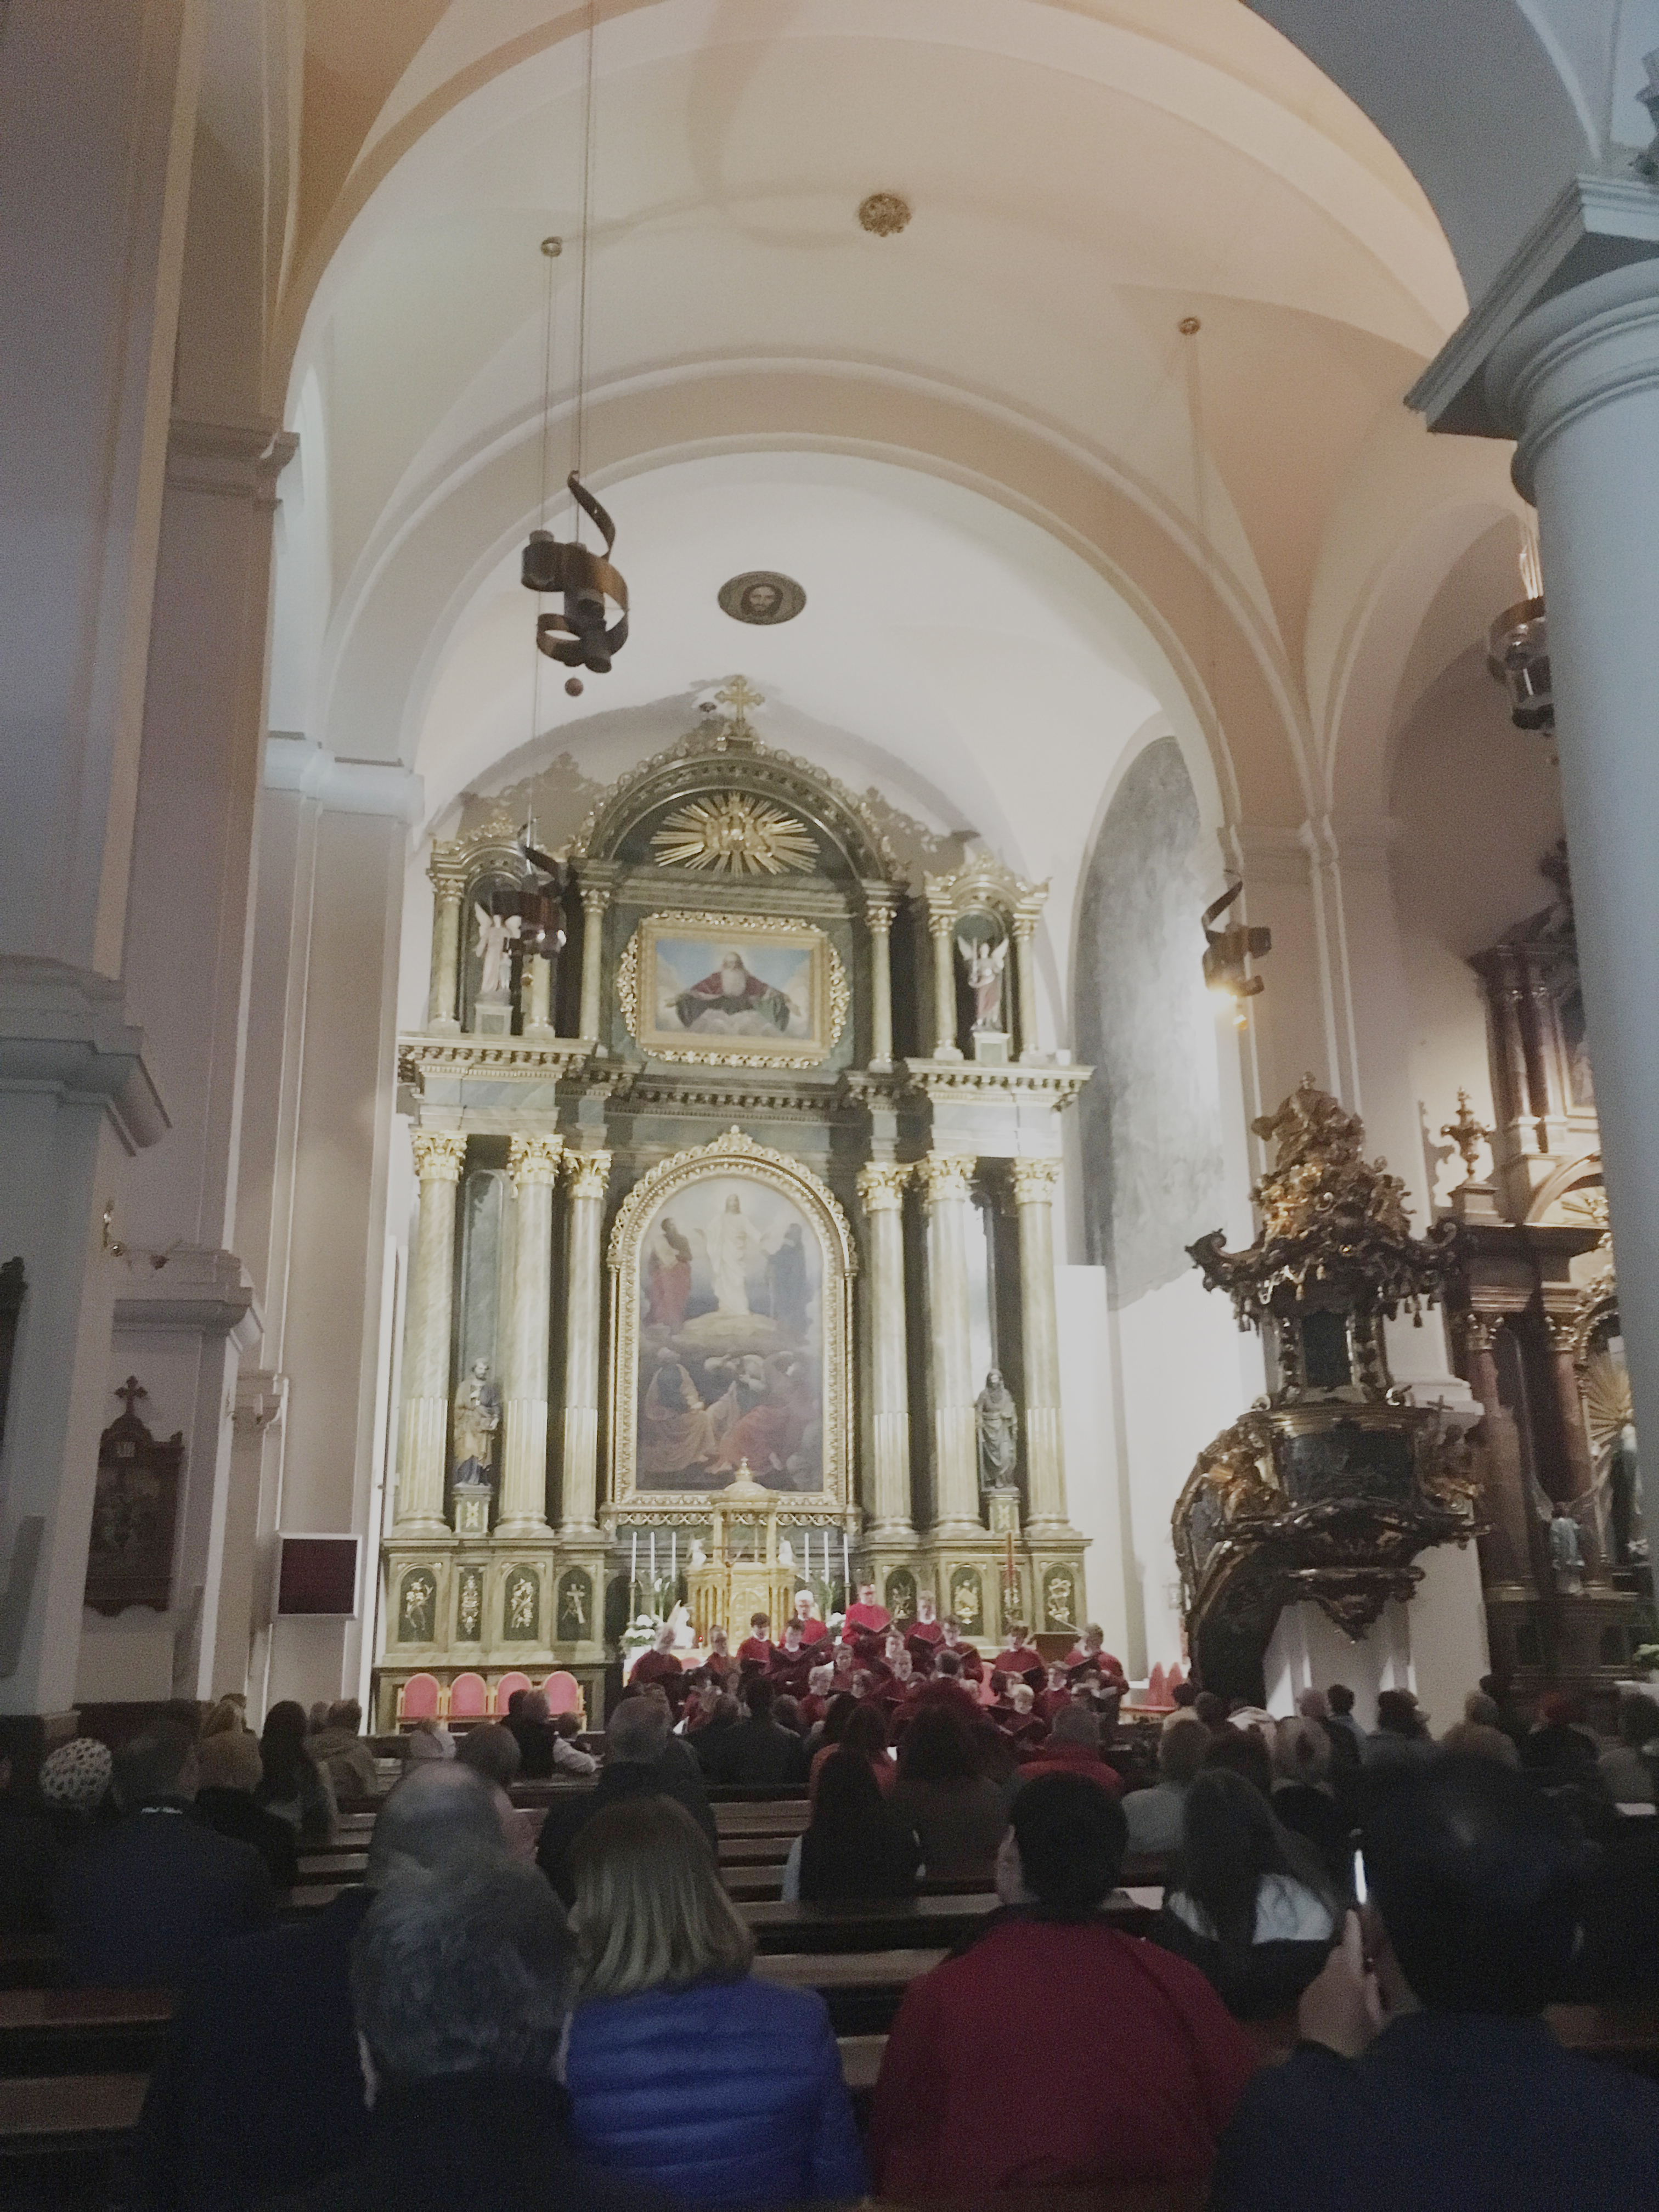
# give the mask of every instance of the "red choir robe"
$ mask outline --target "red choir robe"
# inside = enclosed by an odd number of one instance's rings
[[[1036,1708],[1036,1713],[1046,1723],[1051,1723],[1059,1711],[1072,1703],[1069,1685],[1053,1690],[1046,1690],[1037,1696]]]
[[[1046,1677],[1046,1664],[1040,1653],[1028,1645],[1002,1650],[991,1662],[994,1671],[1000,1671],[1014,1679],[1021,1679],[1031,1671]]]
[[[1034,1712],[1023,1717],[1011,1712],[1007,1721],[1001,1723],[1005,1733],[1017,1756],[1023,1763],[1029,1757],[1035,1755],[1046,1742],[1048,1733],[1048,1724]]]
[[[796,1622],[800,1628],[803,1644],[809,1646],[824,1640],[828,1633],[826,1624],[816,1616],[810,1616],[805,1620]]]
[[[779,1645],[774,1651],[770,1669],[771,1678],[779,1691],[799,1697],[805,1693],[807,1676],[815,1662],[809,1650],[805,1645],[792,1654],[786,1646]]]
[[[959,1641],[956,1645],[939,1647],[951,1650],[959,1661],[963,1679],[976,1682],[983,1679],[985,1672],[982,1658],[975,1648],[969,1644]]]
[[[1127,1680],[1120,1661],[1103,1649],[1097,1654],[1089,1654],[1079,1644],[1069,1653],[1064,1663],[1073,1678],[1086,1670],[1097,1670],[1103,1682],[1121,1691],[1127,1688]]]
[[[848,1607],[844,1619],[843,1634],[850,1637],[852,1631],[878,1636],[884,1635],[890,1623],[890,1617],[886,1609],[877,1604],[867,1605],[857,1601]]]
[[[744,1640],[738,1649],[737,1658],[739,1668],[745,1664],[755,1662],[764,1668],[770,1668],[776,1648],[769,1639],[750,1636]]]
[[[661,1652],[648,1647],[635,1661],[629,1676],[630,1682],[644,1686],[679,1676],[683,1671],[679,1659],[671,1652]]]

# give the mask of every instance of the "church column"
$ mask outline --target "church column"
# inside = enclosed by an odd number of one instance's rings
[[[608,1151],[597,1150],[567,1153],[570,1187],[565,1323],[566,1347],[560,1534],[566,1538],[591,1534],[596,1526],[599,1378],[602,1295],[601,1232],[611,1158]]]
[[[867,1164],[858,1174],[857,1192],[869,1224],[869,1320],[871,1348],[872,1464],[867,1505],[872,1517],[868,1535],[879,1542],[908,1542],[914,1540],[909,1458],[909,1423],[902,1218],[902,1191],[910,1174],[908,1166],[889,1162]]]
[[[1018,906],[1011,918],[1014,974],[1015,1025],[1017,1029],[1018,1058],[1023,1063],[1031,1063],[1038,1059],[1036,977],[1034,955],[1034,937],[1038,917],[1036,912]]]
[[[420,1191],[419,1214],[409,1280],[397,1521],[400,1533],[439,1534],[446,1530],[445,1490],[449,1450],[450,1373],[458,1187],[465,1154],[466,1139],[459,1133],[416,1130],[411,1139]]]
[[[604,916],[611,901],[611,889],[608,868],[602,879],[595,869],[583,868],[580,886],[584,917],[582,953],[580,1033],[584,1039],[599,1039],[603,971]]]
[[[558,1173],[563,1140],[555,1134],[513,1137],[507,1162],[517,1197],[511,1304],[506,1327],[507,1371],[503,1407],[504,1443],[498,1533],[516,1538],[548,1534],[546,1510],[553,1187]]]
[[[959,1060],[963,1056],[957,1041],[957,1008],[953,940],[954,918],[951,913],[935,909],[930,912],[929,925],[934,955],[935,1059]]]
[[[428,876],[434,887],[434,902],[428,1031],[440,1034],[459,1034],[459,973],[464,878],[459,869],[441,858],[436,847],[428,865]]]
[[[918,1164],[914,1172],[927,1211],[927,1270],[936,1534],[954,1536],[980,1532],[977,1449],[972,1377],[965,1221],[975,1158],[934,1152]]]
[[[545,1037],[552,1035],[550,1017],[551,962],[541,954],[526,956],[525,967],[526,994],[525,1034]]]
[[[1010,1184],[1017,1218],[1020,1282],[1021,1340],[1025,1400],[1024,1415],[1030,1534],[1041,1538],[1070,1534],[1065,1485],[1052,1209],[1060,1163],[1046,1158],[1011,1162]]]
[[[890,932],[896,896],[889,884],[866,884],[864,888],[866,914],[870,933],[872,997],[870,1069],[884,1073],[891,1070],[893,1052],[892,1025]]]

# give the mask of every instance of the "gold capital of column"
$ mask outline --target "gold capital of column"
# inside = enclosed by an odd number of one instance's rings
[[[975,1155],[930,1153],[916,1163],[910,1172],[927,1211],[932,1213],[940,1204],[967,1201],[971,1194],[972,1178],[977,1164]]]
[[[1016,1158],[1008,1164],[1008,1188],[1015,1206],[1051,1203],[1060,1173],[1060,1160],[1053,1158]]]
[[[514,1135],[509,1143],[508,1171],[516,1187],[521,1189],[531,1185],[550,1185],[556,1182],[564,1147],[563,1140],[559,1135]]]
[[[457,1132],[417,1129],[411,1133],[411,1145],[417,1176],[419,1182],[458,1183],[465,1160],[467,1139],[464,1134]]]
[[[565,1155],[573,1199],[603,1200],[606,1193],[612,1158],[610,1151],[597,1150],[568,1150]]]
[[[908,1164],[891,1163],[871,1163],[860,1170],[855,1182],[860,1203],[866,1214],[901,1210],[905,1186],[910,1181],[912,1170]]]

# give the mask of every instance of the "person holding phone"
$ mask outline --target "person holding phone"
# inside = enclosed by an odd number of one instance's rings
[[[1352,1870],[1360,1907],[1346,1915],[1340,1942],[1300,2001],[1300,2043],[1283,2066],[1267,2068],[1249,2084],[1220,2143],[1209,2204],[1215,2212],[1632,2212],[1659,2204],[1659,2085],[1562,2051],[1541,2014],[1561,1991],[1576,1944],[1585,1855],[1561,1815],[1519,1774],[1477,1757],[1450,1755],[1402,1779],[1372,1809]]]

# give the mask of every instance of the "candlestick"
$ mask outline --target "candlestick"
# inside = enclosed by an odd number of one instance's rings
[[[630,1624],[637,1607],[637,1583],[638,1532],[636,1527],[632,1532],[632,1545],[630,1557],[630,1568],[629,1607]]]
[[[850,1543],[847,1533],[843,1530],[843,1575],[845,1600],[848,1604],[851,1602],[852,1588],[850,1581]]]
[[[671,1559],[670,1575],[671,1602],[677,1593],[678,1569],[678,1528],[671,1531]]]

